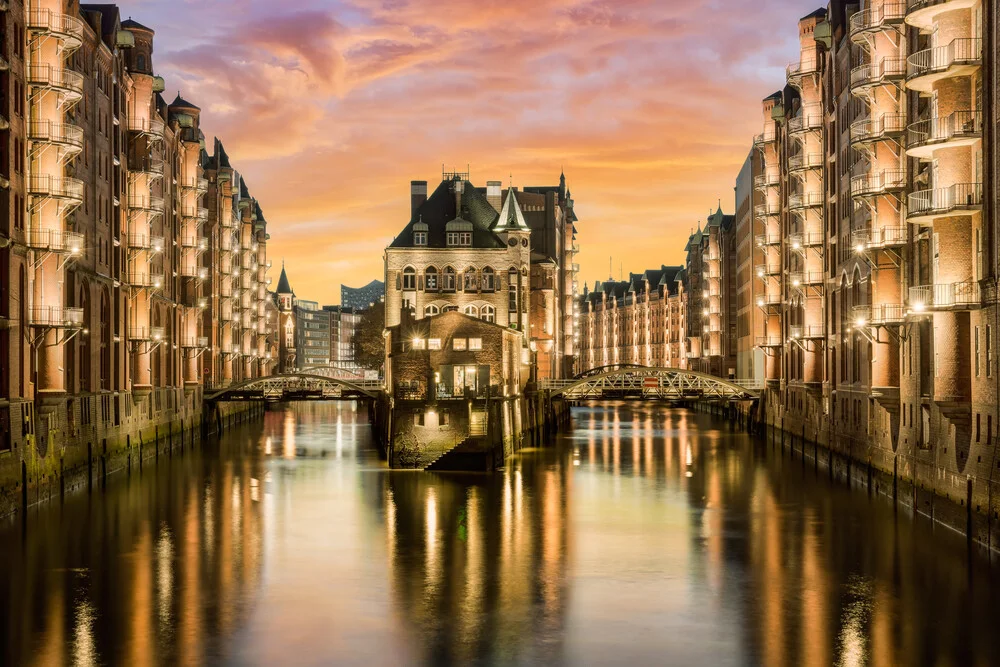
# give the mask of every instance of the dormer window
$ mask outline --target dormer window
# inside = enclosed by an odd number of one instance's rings
[[[414,232],[414,246],[427,246],[427,232]]]
[[[470,247],[472,244],[472,232],[447,232],[447,245],[450,247]]]

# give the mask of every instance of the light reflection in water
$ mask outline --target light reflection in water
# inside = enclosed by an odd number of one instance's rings
[[[700,414],[644,403],[581,407],[575,413],[576,428],[551,447],[524,453],[498,475],[439,475],[384,470],[371,445],[364,412],[346,404],[313,404],[268,412],[263,423],[235,431],[220,444],[207,444],[94,494],[33,511],[26,534],[14,528],[0,538],[0,558],[16,576],[0,576],[3,640],[0,664],[392,664],[724,664],[805,665],[988,664],[1000,651],[1000,640],[993,631],[995,578],[976,558],[969,567],[961,539],[914,523],[882,502],[831,484],[825,476]]]

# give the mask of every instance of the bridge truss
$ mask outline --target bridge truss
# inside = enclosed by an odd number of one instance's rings
[[[553,398],[560,397],[570,400],[632,399],[737,401],[758,399],[764,382],[756,380],[728,380],[707,374],[681,369],[624,366],[612,368],[599,373],[566,380],[542,380],[541,389],[548,390]]]
[[[305,372],[282,374],[253,379],[205,395],[205,400],[213,402],[228,401],[307,399],[317,400],[348,400],[376,398],[383,389],[381,380],[347,379],[332,376],[337,373],[319,374]],[[307,369],[313,371],[323,369]]]

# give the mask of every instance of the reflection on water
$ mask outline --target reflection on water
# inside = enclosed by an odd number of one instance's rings
[[[25,533],[18,524],[0,532],[0,663],[13,665],[164,664],[425,664],[986,665],[1000,655],[1000,641],[992,627],[1000,584],[981,559],[968,557],[961,537],[894,513],[891,506],[829,483],[826,476],[703,415],[663,406],[620,404],[577,409],[573,428],[551,447],[521,454],[502,475],[449,476],[386,470],[372,448],[364,411],[349,403],[308,403],[268,412],[263,422],[109,484],[107,489],[32,511]]]

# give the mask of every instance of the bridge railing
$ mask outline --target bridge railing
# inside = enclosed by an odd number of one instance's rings
[[[543,379],[540,383],[540,388],[544,390],[553,390],[564,389],[589,378],[574,379],[570,378],[568,379]],[[765,385],[765,381],[760,379],[732,379],[718,378],[718,379],[738,386],[744,389],[756,391],[764,389]],[[641,371],[635,373],[641,376]]]

